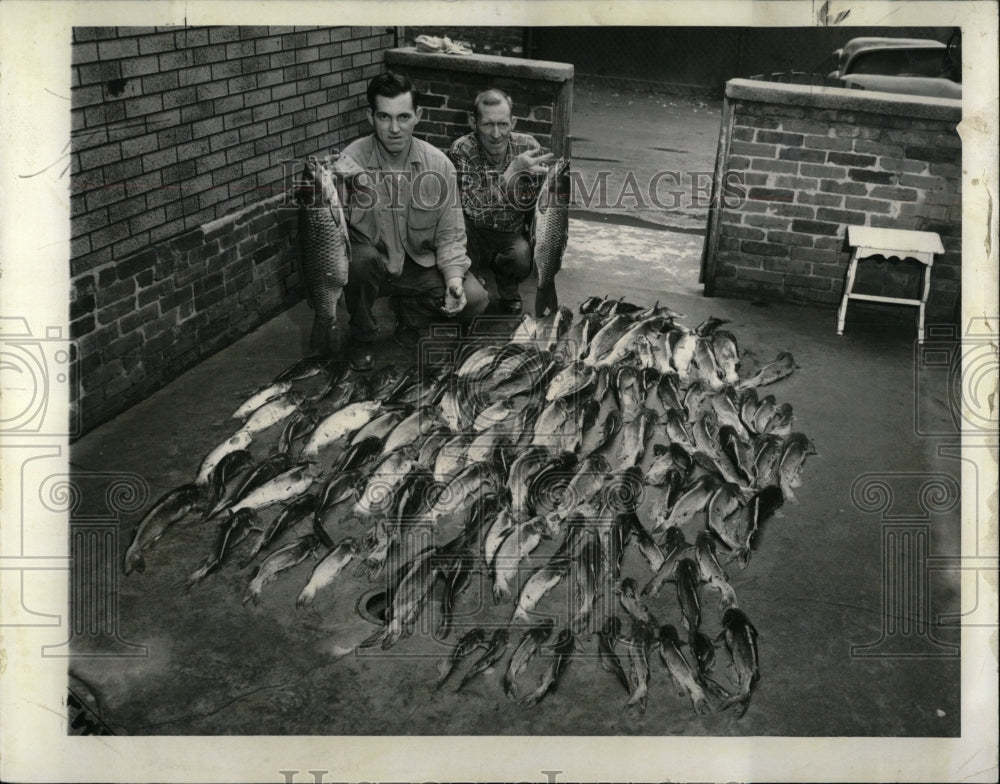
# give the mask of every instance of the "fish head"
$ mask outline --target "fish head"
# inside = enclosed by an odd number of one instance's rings
[[[660,372],[656,368],[650,367],[645,367],[641,373],[641,382],[643,390],[647,391],[657,384],[660,380],[661,376]]]
[[[668,645],[680,646],[681,644],[676,628],[671,624],[663,624],[658,631],[658,637],[660,641]]]
[[[629,599],[635,599],[637,592],[637,583],[633,578],[627,577],[622,580],[619,585],[617,591],[622,597]]]
[[[732,607],[724,611],[721,621],[722,625],[726,630],[736,633],[741,629],[752,625],[744,612],[737,607]]]
[[[544,187],[550,193],[550,197],[557,198],[562,204],[569,204],[571,182],[570,175],[570,160],[566,158],[559,158],[550,165],[546,174]]]
[[[675,525],[671,525],[666,530],[663,539],[664,546],[669,550],[687,546],[687,542],[683,530],[679,527]]]
[[[713,554],[716,552],[716,546],[713,538],[711,532],[703,530],[697,534],[695,545],[699,550],[706,550]]]

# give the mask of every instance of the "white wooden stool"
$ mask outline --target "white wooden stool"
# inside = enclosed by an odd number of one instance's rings
[[[925,308],[930,289],[931,273],[935,255],[945,252],[938,233],[917,231],[855,226],[847,226],[848,245],[853,248],[838,314],[837,335],[843,335],[847,306],[850,299],[916,306],[918,310],[918,343],[924,343]],[[887,259],[912,259],[925,265],[924,270],[922,296],[918,299],[901,298],[853,293],[853,287],[858,261],[880,254]]]

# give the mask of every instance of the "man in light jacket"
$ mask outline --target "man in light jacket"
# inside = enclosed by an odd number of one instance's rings
[[[343,297],[350,316],[349,360],[353,370],[369,370],[374,364],[373,345],[378,333],[373,304],[378,297],[389,296],[396,317],[395,338],[402,346],[415,347],[420,339],[418,329],[446,316],[466,324],[486,309],[489,295],[470,274],[463,214],[457,188],[455,168],[447,156],[428,143],[412,137],[420,117],[419,94],[406,77],[389,73],[374,78],[368,86],[368,118],[375,132],[348,145],[331,164],[345,186],[345,209],[351,238],[350,271]]]

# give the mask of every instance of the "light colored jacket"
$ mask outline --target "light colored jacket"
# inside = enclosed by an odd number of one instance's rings
[[[405,252],[418,264],[424,267],[437,267],[446,281],[454,277],[463,278],[471,263],[466,254],[466,236],[462,209],[458,191],[455,167],[445,154],[422,140],[413,138],[407,160],[408,176],[399,179],[399,192],[394,204],[384,205],[376,192],[383,190],[376,185],[381,175],[374,134],[354,141],[340,152],[340,156],[349,158],[368,173],[368,182],[359,174],[348,184],[346,211],[352,237],[379,246],[380,223],[395,219]],[[390,274],[399,274],[403,267],[400,258],[398,270],[391,259],[388,265]]]

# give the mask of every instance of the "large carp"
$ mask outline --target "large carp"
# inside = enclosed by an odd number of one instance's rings
[[[554,312],[558,307],[558,298],[555,286],[555,276],[559,272],[568,239],[568,217],[570,192],[569,159],[559,158],[549,169],[541,188],[536,205],[532,230],[534,252],[533,257],[538,276],[538,285],[535,303],[535,317],[540,318],[548,312]]]
[[[312,349],[325,356],[334,356],[340,348],[336,328],[336,306],[348,279],[350,252],[348,228],[332,171],[329,167],[315,157],[311,157],[300,176],[296,194],[299,210],[300,257],[303,282],[309,303],[315,314],[310,343]]]

